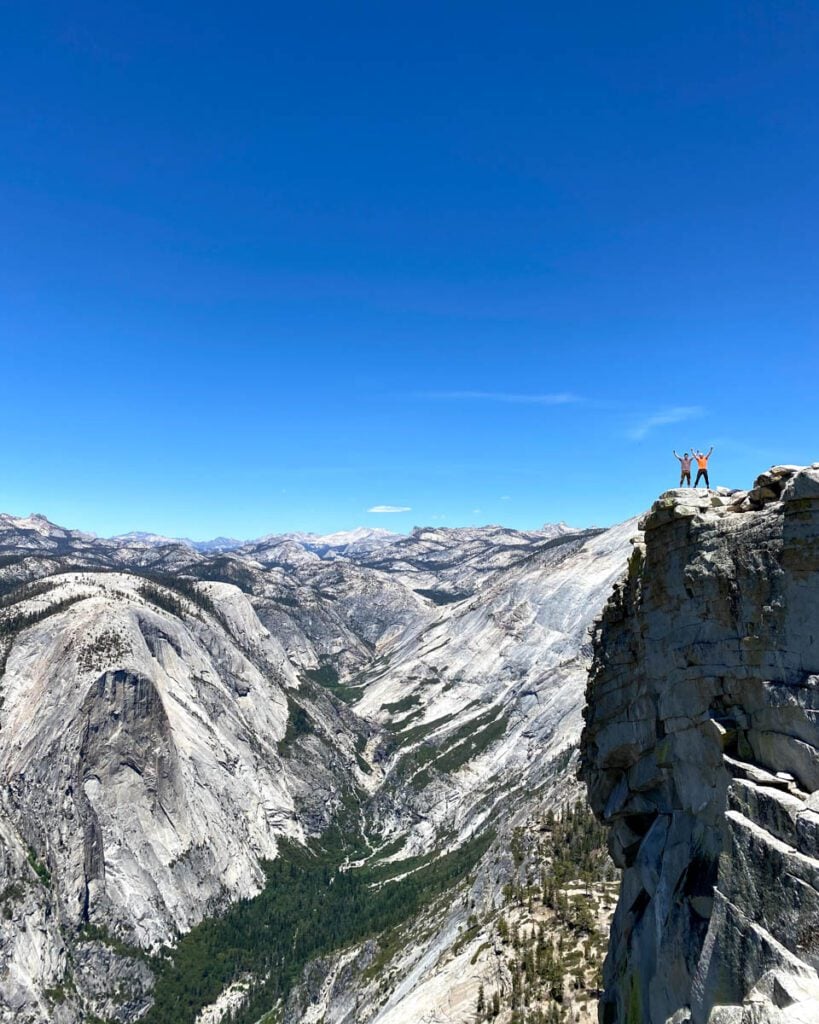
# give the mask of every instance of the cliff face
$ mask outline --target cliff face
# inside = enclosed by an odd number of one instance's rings
[[[662,495],[642,522],[625,579],[617,585],[594,634],[594,662],[589,682],[581,768],[594,810],[610,829],[610,849],[623,874],[606,966],[600,1019],[608,1024],[819,1022],[819,559],[819,463],[809,468],[777,467],[760,477],[750,492],[711,493],[675,490]]]
[[[310,764],[286,759],[288,708],[303,686],[278,643],[262,625],[245,594],[225,582],[192,584],[186,596],[125,573],[63,573],[21,590],[0,617],[0,638],[5,641],[0,707],[0,1022],[71,1024],[93,1014],[102,1019],[136,1020],[149,1006],[153,974],[140,950],[152,950],[233,901],[257,894],[265,882],[262,860],[275,857],[281,837],[301,839],[325,807],[329,820],[335,793],[352,787],[337,761],[354,758],[355,732],[345,732],[346,719],[313,702],[310,715],[334,740],[313,747]]]

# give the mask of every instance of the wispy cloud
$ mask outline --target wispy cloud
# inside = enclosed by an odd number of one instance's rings
[[[570,404],[582,401],[580,397],[571,393],[531,393],[501,392],[470,390],[451,390],[449,391],[432,391],[419,393],[416,397],[435,400],[470,401],[480,401],[513,404],[525,404],[549,406]]]
[[[403,513],[412,511],[411,507],[405,506],[383,505],[375,505],[368,509],[368,513]]]
[[[649,417],[628,431],[627,436],[634,440],[642,440],[656,428],[683,422],[696,418],[704,414],[703,408],[698,406],[680,406],[663,410]]]

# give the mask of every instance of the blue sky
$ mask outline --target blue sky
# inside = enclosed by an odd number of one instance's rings
[[[109,534],[136,528],[196,537],[377,525],[403,531],[415,524],[614,522],[640,511],[677,476],[670,448],[715,444],[714,482],[744,487],[770,463],[818,460],[819,194],[819,8],[809,2],[570,3],[42,3],[5,3],[0,14],[0,366],[2,370],[0,508]]]

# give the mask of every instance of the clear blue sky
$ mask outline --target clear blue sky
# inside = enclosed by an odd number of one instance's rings
[[[561,3],[389,3],[27,2],[4,3],[0,16],[0,363],[2,369],[0,507],[108,534],[136,528],[196,537],[377,525],[404,531],[417,523],[610,523],[640,511],[677,476],[670,448],[714,444],[713,480],[740,487],[771,463],[819,460],[819,121],[819,9],[813,2]],[[408,507],[408,513],[368,512],[375,506]]]

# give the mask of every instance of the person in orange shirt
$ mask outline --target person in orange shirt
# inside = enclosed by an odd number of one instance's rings
[[[698,469],[697,475],[695,480],[694,487],[698,486],[701,478],[704,478],[706,488],[710,489],[708,470],[708,462],[714,450],[713,444],[708,453],[704,454],[692,447],[692,452],[697,461]]]

